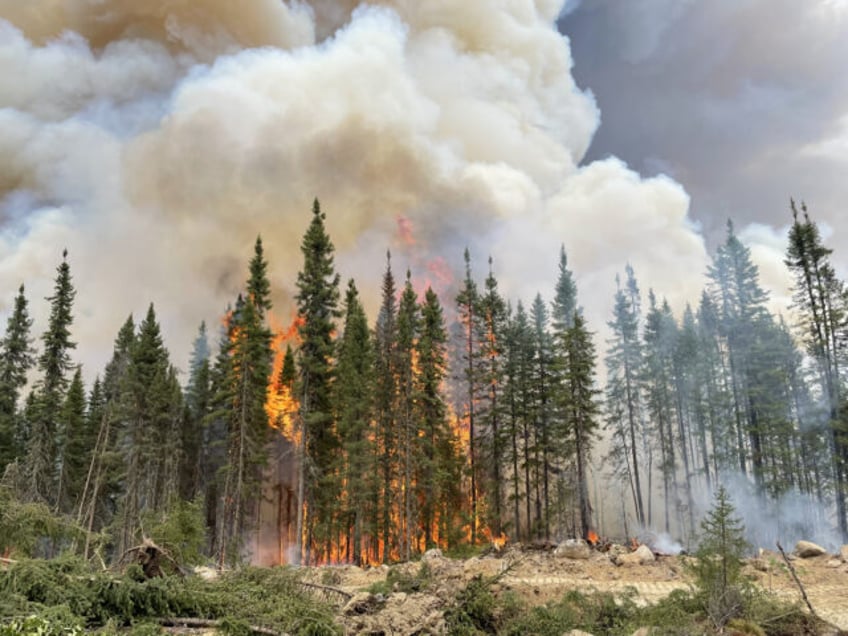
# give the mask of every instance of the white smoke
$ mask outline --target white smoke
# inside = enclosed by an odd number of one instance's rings
[[[199,321],[215,321],[243,284],[253,239],[261,232],[266,246],[277,308],[286,317],[301,256],[298,248],[314,196],[323,203],[343,276],[354,276],[373,308],[387,247],[396,252],[395,271],[441,258],[459,277],[463,247],[470,245],[477,274],[484,275],[490,252],[504,292],[527,301],[538,291],[551,296],[560,242],[564,243],[580,289],[580,300],[594,329],[601,329],[609,315],[615,275],[630,261],[645,288],[652,286],[678,309],[699,293],[708,260],[700,232],[687,218],[688,197],[680,186],[664,176],[645,180],[615,158],[579,165],[601,120],[593,98],[574,84],[569,43],[554,27],[563,1],[388,0],[355,8],[355,2],[252,0],[236,4],[219,0],[161,0],[139,3],[128,0],[0,0],[0,111],[0,307],[7,310],[19,282],[26,283],[39,334],[45,327],[46,302],[62,249],[67,247],[78,294],[74,332],[89,379],[108,358],[113,338],[129,311],[138,316],[154,301],[171,349],[182,366]],[[415,245],[405,244],[397,225],[402,216],[414,230]]]

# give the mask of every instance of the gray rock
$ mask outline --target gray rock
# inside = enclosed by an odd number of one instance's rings
[[[799,558],[810,558],[820,556],[826,554],[826,549],[818,545],[808,541],[801,540],[797,542],[794,552]]]
[[[555,557],[563,558],[585,560],[591,558],[592,551],[587,542],[581,539],[568,539],[558,545],[554,552]]]
[[[617,557],[616,560],[617,565],[622,566],[642,565],[656,561],[655,560],[655,556],[648,546],[644,545],[640,545],[635,551],[627,554],[622,554]]]

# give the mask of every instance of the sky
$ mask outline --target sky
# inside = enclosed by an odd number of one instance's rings
[[[723,238],[726,218],[733,218],[740,228],[759,223],[764,227],[748,229],[750,239],[763,241],[770,231],[780,233],[790,220],[789,197],[806,201],[813,218],[830,226],[832,247],[843,247],[848,229],[848,178],[848,74],[844,63],[848,56],[848,3],[843,0],[586,0],[569,4],[558,26],[570,38],[576,83],[594,94],[603,117],[584,162],[615,154],[643,175],[668,174],[683,186],[691,197],[690,216],[700,224],[711,249]]]
[[[787,302],[789,281],[781,262],[789,196],[805,199],[837,249],[848,228],[841,212],[848,147],[847,75],[839,68],[847,41],[844,2],[640,0],[499,0],[380,0],[365,7],[354,1],[204,0],[0,0],[0,319],[4,320],[20,282],[26,283],[37,335],[44,330],[52,281],[64,247],[78,289],[74,333],[87,379],[100,370],[128,313],[139,318],[153,301],[176,365],[186,369],[190,344],[201,320],[215,325],[243,286],[253,243],[260,232],[265,244],[278,324],[290,322],[300,243],[315,196],[321,200],[343,278],[354,277],[374,316],[387,249],[399,279],[408,267],[418,288],[430,283],[450,305],[468,246],[479,282],[487,274],[489,255],[505,296],[529,304],[537,292],[551,298],[560,244],[565,246],[587,317],[602,347],[617,276],[630,262],[644,291],[652,287],[678,311],[699,297],[709,259],[730,214],[754,255],[777,307]]]

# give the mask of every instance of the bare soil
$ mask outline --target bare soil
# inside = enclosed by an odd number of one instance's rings
[[[306,577],[308,581],[342,590],[350,596],[338,596],[339,612],[347,633],[423,634],[444,632],[443,613],[463,587],[477,574],[489,577],[500,576],[492,587],[496,594],[510,590],[531,605],[539,605],[558,599],[568,590],[618,592],[633,588],[639,601],[646,603],[656,602],[676,589],[686,589],[691,585],[683,561],[687,556],[658,556],[655,561],[641,565],[616,565],[614,554],[628,549],[618,546],[608,553],[593,551],[588,559],[573,559],[557,556],[550,550],[541,550],[512,545],[501,550],[464,560],[447,559],[438,553],[426,555],[423,560],[430,568],[430,581],[421,591],[396,589],[385,594],[369,594],[368,588],[385,580],[391,568],[383,566],[364,569],[354,566],[331,566],[311,568]],[[805,559],[793,558],[793,564],[812,605],[819,616],[842,630],[848,630],[848,564],[833,554]],[[799,591],[779,553],[761,550],[759,556],[748,560],[745,570],[761,587],[793,602],[801,600]],[[393,566],[401,573],[413,579],[422,565],[416,562]]]

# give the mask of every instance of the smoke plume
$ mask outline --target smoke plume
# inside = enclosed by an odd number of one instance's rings
[[[505,294],[529,301],[537,291],[550,298],[560,243],[566,247],[587,316],[597,330],[608,319],[616,274],[630,261],[644,286],[652,286],[678,309],[701,290],[707,258],[702,237],[687,217],[688,195],[668,177],[644,179],[615,158],[580,164],[601,120],[592,95],[574,84],[569,40],[558,33],[554,22],[566,5],[562,0],[387,0],[357,7],[355,2],[254,0],[236,3],[219,0],[0,0],[0,139],[0,311],[7,311],[19,282],[26,283],[39,334],[43,329],[53,275],[65,246],[78,290],[74,335],[90,378],[108,358],[113,337],[129,311],[137,316],[154,301],[176,363],[183,365],[198,322],[215,320],[242,286],[254,238],[263,234],[278,311],[287,312],[301,258],[299,246],[314,196],[322,200],[343,276],[354,276],[373,308],[387,247],[392,249],[397,273],[411,265],[422,280],[461,272],[463,247],[470,246],[476,272],[483,277],[489,253]]]

